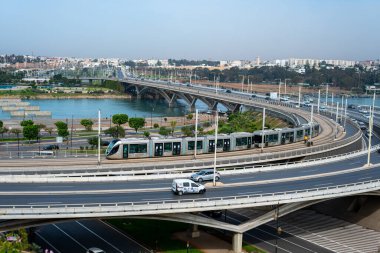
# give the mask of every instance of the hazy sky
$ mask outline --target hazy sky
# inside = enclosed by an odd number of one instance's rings
[[[30,54],[48,56],[115,57],[135,59],[147,58],[228,59],[253,59],[257,56],[267,59],[295,57],[302,58],[346,59],[359,60],[380,58],[380,0],[232,0],[51,0],[0,0],[0,54]]]

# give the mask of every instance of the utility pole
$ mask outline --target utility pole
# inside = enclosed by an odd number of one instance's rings
[[[194,159],[196,159],[197,151],[197,147],[198,131],[198,109],[196,109],[195,114],[195,142],[194,155]]]
[[[101,122],[101,112],[99,108],[98,113],[98,166],[102,165],[101,164],[100,155],[100,138]]]
[[[371,144],[372,146],[371,140],[372,142],[373,124],[374,115],[375,103],[376,93],[374,90],[372,105],[372,107],[370,107],[370,112],[369,129],[368,147],[367,161],[367,165],[368,167],[371,166],[370,160],[371,156]]]
[[[309,140],[313,139],[312,138],[313,132],[313,114],[314,106],[312,103],[311,108],[310,123],[310,136]]]
[[[279,97],[279,101],[281,101],[281,79],[278,80],[280,80],[279,85],[279,89],[278,93]]]
[[[344,116],[344,131],[346,131],[346,127],[347,113],[347,96],[345,100]]]
[[[328,87],[329,87],[327,83],[326,88],[326,95],[325,93],[326,97],[325,102],[327,108],[328,104]]]
[[[218,112],[216,109],[215,114],[215,135],[214,152],[214,166],[213,170],[214,168],[213,179],[213,186],[216,186],[216,178],[215,180],[216,172],[216,163],[217,147],[217,142],[218,126]]]
[[[262,125],[262,142],[261,149],[261,153],[263,153],[264,141],[264,137],[265,137],[264,133],[265,127],[265,108],[263,108],[263,112]]]
[[[318,115],[320,112],[320,97],[321,93],[320,95],[320,90],[318,90],[318,96],[317,111]]]
[[[300,103],[301,105],[301,86],[299,86],[298,102],[299,109],[301,107]]]

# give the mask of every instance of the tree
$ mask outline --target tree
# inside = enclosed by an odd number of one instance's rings
[[[191,113],[187,115],[186,118],[186,119],[191,120],[193,119],[193,114]]]
[[[177,121],[172,121],[170,122],[171,130],[172,135],[174,135],[174,131],[177,124]]]
[[[159,133],[160,135],[167,136],[170,134],[170,130],[163,126],[161,128],[160,126]]]
[[[28,125],[23,127],[23,136],[30,141],[32,139],[37,139],[39,132],[39,130],[37,125]]]
[[[14,134],[18,137],[20,136],[18,135],[22,132],[21,129],[15,128],[13,130],[12,128],[10,132]]]
[[[62,121],[59,121],[55,122],[55,124],[57,128],[58,136],[66,138],[69,134],[68,127],[66,123]]]
[[[126,114],[116,114],[112,116],[112,121],[113,123],[118,125],[119,126],[128,122],[128,115]]]
[[[20,124],[22,127],[29,126],[34,124],[34,121],[32,120],[24,120],[20,122]]]
[[[8,132],[8,128],[4,127],[1,127],[0,129],[0,133],[2,136],[3,139],[4,137],[4,133],[7,133]]]
[[[37,126],[39,129],[39,130],[47,128],[45,127],[47,126],[41,123],[39,124],[37,124]]]
[[[3,121],[0,120],[0,128],[4,127],[3,126]]]
[[[145,124],[145,119],[143,118],[130,118],[128,123],[131,128],[135,129],[135,130],[137,134],[138,129],[143,127]]]
[[[148,131],[144,131],[144,136],[147,138],[149,138],[150,134],[150,132]]]
[[[159,128],[159,124],[157,123],[156,123],[152,126],[156,129],[157,128]]]
[[[91,131],[92,129],[92,127],[94,123],[92,120],[88,119],[82,119],[80,122],[80,124],[84,126],[87,131]]]
[[[125,137],[125,131],[123,127],[119,126],[113,126],[115,127],[111,127],[105,130],[104,133],[110,135],[115,138],[121,137]]]
[[[182,133],[186,136],[189,137],[194,136],[194,134],[190,126],[183,126],[181,129]]]
[[[46,127],[44,130],[48,133],[49,133],[50,137],[52,134],[53,130],[54,129],[50,127]]]
[[[98,146],[98,137],[91,137],[87,139],[89,140],[88,141],[89,145],[92,145],[90,146],[94,147]]]

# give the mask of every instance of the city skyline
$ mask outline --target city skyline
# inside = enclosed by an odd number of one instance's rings
[[[380,8],[380,3],[373,0],[355,1],[311,1],[305,2],[297,0],[260,2],[240,1],[203,1],[180,2],[168,0],[139,3],[128,1],[116,1],[108,2],[83,0],[79,1],[52,2],[41,0],[31,2],[22,0],[3,2],[4,10],[0,18],[3,29],[1,40],[0,54],[31,54],[43,56],[89,57],[94,58],[159,59],[172,58],[221,60],[244,59],[254,59],[258,56],[263,60],[287,58],[306,58],[358,60],[379,59],[380,51],[376,46],[380,41],[380,37],[376,32],[379,26],[376,21],[376,10]]]

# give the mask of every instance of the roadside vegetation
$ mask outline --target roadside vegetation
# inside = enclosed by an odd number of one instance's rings
[[[26,252],[35,253],[42,253],[42,249],[37,245],[33,243],[34,244],[30,244],[28,241],[28,237],[27,233],[25,229],[21,229],[19,230],[10,232],[0,235],[0,252],[3,253],[22,253]]]

